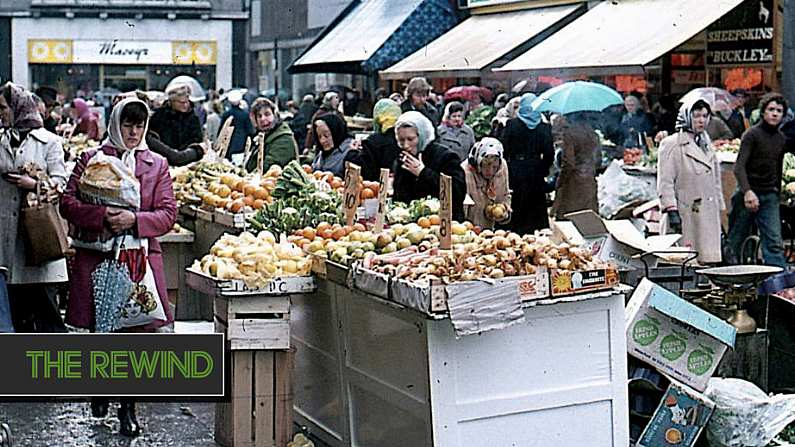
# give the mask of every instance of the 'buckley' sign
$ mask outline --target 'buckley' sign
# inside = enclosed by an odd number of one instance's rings
[[[771,64],[773,60],[774,12],[774,0],[747,0],[712,25],[707,30],[707,65],[729,65],[733,66],[748,65]]]

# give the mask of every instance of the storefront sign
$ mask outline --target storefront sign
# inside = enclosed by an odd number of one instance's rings
[[[706,85],[706,72],[702,70],[695,71],[691,70],[672,70],[671,75],[674,83],[682,85]]]
[[[216,42],[200,41],[141,41],[107,39],[103,40],[28,40],[29,63],[57,63],[108,64],[137,64],[189,65],[194,63],[200,65],[214,65],[216,61],[217,46]]]
[[[707,29],[707,65],[732,65],[771,64],[773,59],[774,13],[774,0],[747,0],[727,14]]]

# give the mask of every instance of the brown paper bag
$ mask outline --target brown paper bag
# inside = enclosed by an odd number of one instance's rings
[[[30,266],[37,266],[46,262],[63,258],[69,249],[64,223],[58,212],[55,204],[45,202],[32,207],[22,208],[21,213],[26,252],[26,263]]]

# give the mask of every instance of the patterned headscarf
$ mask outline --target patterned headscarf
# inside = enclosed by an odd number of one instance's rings
[[[470,151],[469,159],[470,163],[479,168],[484,159],[489,156],[496,156],[502,159],[504,150],[501,142],[495,138],[489,137],[485,137],[475,144]]]
[[[390,99],[381,99],[375,104],[373,112],[373,125],[375,133],[384,133],[395,126],[396,123],[402,112],[398,103]]]
[[[706,128],[709,123],[709,115],[707,118],[704,131],[698,134],[696,134],[693,128],[693,121],[692,116],[693,110],[700,110],[706,108],[709,114],[711,114],[711,109],[708,104],[703,100],[696,100],[695,102],[688,104],[683,104],[680,108],[676,122],[675,129],[680,132],[686,132],[693,134],[696,144],[704,150],[709,147],[711,141],[706,131]]]
[[[541,121],[541,113],[534,110],[532,106],[533,101],[538,97],[531,93],[525,93],[521,98],[518,113],[518,118],[523,121],[526,126],[531,130],[535,129]]]
[[[402,114],[397,121],[395,128],[396,136],[399,129],[405,127],[409,127],[413,128],[417,131],[418,139],[417,152],[420,153],[435,139],[435,131],[433,125],[430,120],[421,113],[416,111],[410,111]]]
[[[23,87],[14,83],[8,82],[5,87],[8,89],[10,96],[6,98],[13,115],[13,123],[2,123],[2,126],[8,128],[10,127],[17,131],[27,131],[43,127],[43,121],[32,93]]]
[[[148,130],[149,120],[146,121],[140,143],[130,151],[125,145],[121,130],[121,117],[123,109],[130,104],[137,103],[143,105],[147,112],[147,117],[149,114],[149,109],[146,103],[134,97],[128,97],[116,104],[111,112],[108,125],[108,136],[103,145],[110,145],[117,149],[122,155],[121,159],[127,167],[131,169],[131,172],[135,172],[136,163],[135,152],[143,151],[148,149],[145,139],[146,134]]]

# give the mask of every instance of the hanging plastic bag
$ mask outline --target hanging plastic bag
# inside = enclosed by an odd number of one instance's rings
[[[598,188],[598,192],[599,212],[602,217],[608,219],[612,218],[624,207],[633,203],[642,203],[647,202],[656,198],[657,193],[654,187],[642,180],[631,176],[625,173],[618,161],[614,160],[608,167],[603,174],[597,178]]]
[[[118,252],[117,260],[127,267],[133,286],[131,291],[121,310],[118,325],[121,328],[145,325],[158,320],[162,321],[166,319],[164,308],[158,291],[152,270],[148,264],[148,240],[126,237]]]
[[[712,378],[704,394],[716,403],[715,410],[706,428],[707,439],[711,447],[765,447],[789,424],[795,420],[795,395],[779,395],[769,396],[752,383],[740,379],[726,378],[728,379]]]

